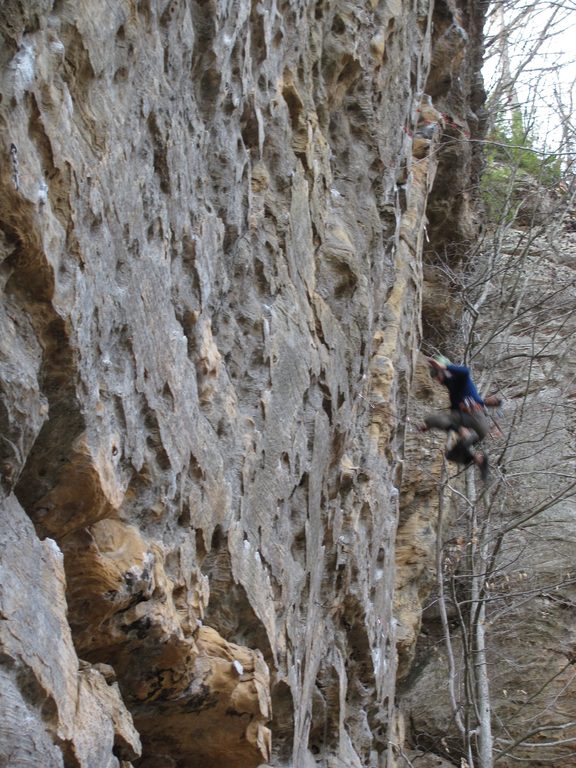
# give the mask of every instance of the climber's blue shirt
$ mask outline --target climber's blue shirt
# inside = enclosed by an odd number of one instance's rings
[[[466,399],[471,399],[483,406],[484,402],[479,394],[471,378],[469,367],[450,364],[446,366],[446,370],[449,375],[446,375],[443,382],[449,392],[451,410],[458,410]]]

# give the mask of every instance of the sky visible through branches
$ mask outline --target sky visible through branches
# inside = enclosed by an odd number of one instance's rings
[[[540,149],[546,152],[574,152],[576,139],[572,118],[576,97],[576,0],[500,0],[491,4],[487,17],[484,77],[491,107],[498,105],[505,115],[519,105],[522,110],[524,123]]]

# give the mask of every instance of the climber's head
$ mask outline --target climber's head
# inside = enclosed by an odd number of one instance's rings
[[[430,375],[432,379],[437,381],[441,384],[444,380],[444,370],[442,369],[436,368],[431,366],[430,369]]]
[[[450,365],[449,359],[441,355],[439,355],[430,360],[430,376],[442,384],[446,378],[446,366]]]

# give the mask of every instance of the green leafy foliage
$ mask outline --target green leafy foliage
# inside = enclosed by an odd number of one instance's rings
[[[481,185],[481,190],[489,221],[513,221],[522,205],[523,196],[527,188],[536,186],[551,189],[561,182],[561,160],[554,154],[542,153],[535,148],[535,141],[530,131],[525,128],[523,116],[520,109],[515,109],[508,120],[500,119],[488,139],[485,153],[486,165]]]

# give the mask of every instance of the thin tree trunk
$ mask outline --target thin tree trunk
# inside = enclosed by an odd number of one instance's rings
[[[443,465],[440,487],[438,523],[436,542],[436,564],[439,604],[439,608],[448,663],[448,687],[452,711],[456,724],[465,741],[467,737],[467,730],[462,719],[461,711],[456,692],[456,682],[457,674],[446,606],[445,583],[445,577],[443,565],[443,538],[444,514],[446,483],[446,464]]]
[[[468,470],[466,479],[467,493],[473,511],[471,545],[472,553],[471,562],[472,566],[471,579],[471,628],[472,641],[471,660],[477,701],[478,729],[478,756],[479,768],[493,768],[493,739],[491,719],[491,705],[486,647],[485,608],[484,582],[487,558],[487,547],[481,542],[476,542],[476,537],[479,530],[477,519],[477,500],[474,474]]]
[[[480,721],[478,741],[479,763],[480,768],[493,768],[493,739],[491,721],[491,708],[488,671],[486,652],[485,623],[485,601],[481,598],[481,602],[476,619],[475,638],[474,663]]]

